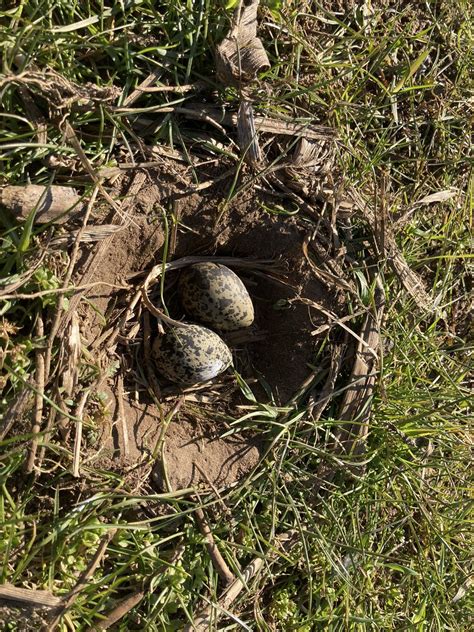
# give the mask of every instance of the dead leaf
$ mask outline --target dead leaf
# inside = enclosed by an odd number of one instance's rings
[[[234,18],[234,25],[228,35],[217,48],[216,55],[216,66],[218,79],[225,85],[241,85],[252,81],[256,78],[257,73],[270,68],[269,60],[261,41],[257,36],[257,15],[259,0],[242,0],[236,12]]]
[[[415,202],[415,205],[419,206],[420,205],[430,204],[438,202],[443,202],[448,200],[454,197],[458,193],[458,189],[447,189],[430,194],[426,196]]]
[[[240,149],[246,161],[252,166],[258,166],[262,161],[262,156],[259,144],[258,137],[255,127],[255,122],[253,109],[250,102],[243,100],[240,105],[237,117],[237,127]]]
[[[81,348],[82,348],[78,316],[75,310],[71,317],[68,334],[65,338],[65,353],[67,360],[67,364],[62,374],[62,382],[65,396],[71,396],[78,380],[78,376],[79,364],[81,356]]]

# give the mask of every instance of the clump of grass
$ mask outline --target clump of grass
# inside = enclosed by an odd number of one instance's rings
[[[395,1],[381,3],[364,13],[358,6],[339,12],[339,3],[294,3],[262,13],[261,33],[273,64],[254,94],[258,109],[311,117],[336,128],[342,141],[338,168],[346,184],[377,193],[382,181],[388,184],[383,201],[388,223],[404,218],[394,235],[408,262],[425,280],[440,312],[422,320],[381,261],[388,309],[383,329],[385,343],[380,381],[374,401],[363,475],[344,463],[324,496],[318,493],[317,468],[329,458],[314,432],[308,436],[303,407],[286,418],[284,430],[272,427],[281,411],[257,402],[260,424],[279,438],[250,480],[224,494],[225,513],[214,499],[202,499],[216,540],[230,568],[236,572],[257,555],[267,561],[248,593],[242,592],[232,611],[245,624],[260,630],[460,630],[473,616],[469,596],[469,488],[470,484],[469,359],[472,349],[467,330],[470,188],[469,136],[467,127],[469,63],[469,3],[462,1],[410,5]],[[220,590],[218,578],[196,524],[191,500],[146,489],[137,496],[124,474],[86,469],[89,484],[82,487],[69,476],[70,454],[65,446],[50,440],[41,476],[26,478],[22,475],[29,428],[22,428],[1,442],[0,472],[1,580],[27,587],[47,588],[60,597],[73,588],[105,532],[117,528],[103,562],[62,620],[62,629],[87,630],[129,592],[143,587],[143,600],[121,620],[118,629],[174,630],[193,619],[203,600],[217,601]],[[52,148],[57,156],[71,156],[53,119],[47,121],[48,144],[39,145],[15,83],[7,80],[13,73],[49,67],[77,84],[117,85],[123,92],[116,105],[157,66],[163,66],[163,81],[176,85],[210,79],[213,48],[225,32],[231,17],[223,1],[114,3],[110,9],[97,2],[36,1],[2,9],[0,14],[2,127],[0,135],[3,182],[50,182],[50,173],[42,161]],[[36,315],[49,307],[43,300],[1,302],[2,414],[34,372],[34,350],[43,343],[33,335]],[[107,165],[120,143],[133,143],[134,133],[124,118],[100,108],[76,110],[70,115],[90,162]],[[5,224],[0,248],[4,287],[28,272],[45,230]],[[58,284],[58,266],[47,259],[21,289],[31,292]],[[276,533],[297,530],[300,543],[289,551],[271,552]],[[336,406],[329,406],[317,427],[317,436],[325,438],[338,423]],[[187,97],[155,92],[142,98],[143,107],[186,101]],[[148,140],[176,142],[176,126],[169,116]],[[445,189],[457,190],[453,198],[439,204],[414,206],[423,196]],[[218,99],[235,101],[235,90],[219,90]],[[226,630],[243,628],[229,617]],[[158,503],[169,511],[154,512]]]

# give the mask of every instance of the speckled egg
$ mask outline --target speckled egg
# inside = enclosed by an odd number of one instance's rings
[[[224,371],[232,364],[232,355],[230,350],[221,338],[214,332],[204,327],[195,324],[184,327],[173,327],[167,330],[164,335],[158,336],[154,343],[152,353],[157,371],[171,381],[184,385],[190,385],[205,382],[211,380]]]
[[[254,319],[254,308],[248,292],[241,280],[234,272],[224,265],[208,262],[202,262],[188,267],[181,274],[179,285],[179,291],[182,304],[188,315],[197,320],[218,329],[225,331],[231,331],[250,326]]]

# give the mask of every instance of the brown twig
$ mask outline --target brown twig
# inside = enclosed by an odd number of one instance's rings
[[[338,290],[346,291],[350,292],[353,298],[358,299],[357,291],[353,283],[345,279],[343,269],[338,269],[334,273],[328,270],[324,270],[317,266],[313,259],[309,256],[308,247],[310,245],[314,248],[312,235],[308,234],[305,238],[302,247],[303,253],[306,260],[311,267],[317,278],[331,288],[335,288]],[[330,263],[334,265],[334,261]]]
[[[60,295],[72,292],[76,294],[85,290],[88,290],[101,285],[115,289],[124,290],[130,289],[128,285],[117,285],[102,281],[98,281],[82,285],[40,291],[29,294],[23,294],[19,293],[2,296],[0,300],[10,300],[14,299],[19,300],[31,300],[45,296]]]
[[[80,454],[82,439],[82,429],[83,425],[82,418],[87,401],[90,395],[90,389],[83,392],[75,411],[73,415],[77,418],[76,425],[76,431],[74,445],[72,475],[78,478],[80,474],[79,470],[80,466]]]
[[[419,309],[426,314],[432,314],[437,311],[432,298],[425,289],[421,277],[411,269],[397,245],[395,239],[389,226],[385,225],[383,232],[377,224],[376,219],[376,213],[369,203],[365,201],[361,194],[353,188],[349,192],[349,196],[355,206],[366,220],[373,232],[377,248],[385,253],[387,262],[399,279],[400,283]]]
[[[16,281],[12,283],[7,285],[0,289],[0,300],[5,295],[11,294],[13,292],[18,288],[22,286],[34,275],[37,270],[42,264],[48,252],[47,246],[51,243],[49,241],[45,248],[44,247],[42,251],[39,258],[35,263],[30,265],[28,271],[19,277]]]
[[[301,303],[310,306],[324,314],[326,317],[330,318],[332,323],[339,326],[354,338],[370,353],[377,359],[377,353],[372,348],[369,342],[366,341],[362,336],[358,334],[345,324],[345,319],[339,317],[328,310],[321,304],[303,297],[299,297],[294,299],[289,299],[289,303]]]
[[[378,373],[380,360],[380,328],[385,306],[385,297],[380,279],[376,277],[376,283],[374,313],[367,313],[362,327],[349,382],[341,404],[338,417],[343,422],[348,422],[336,430],[333,442],[327,446],[328,453],[333,461],[338,461],[337,457],[354,457],[363,453],[365,440],[368,433],[372,399]],[[333,479],[337,470],[326,463],[321,463],[317,475],[319,480],[318,489],[324,484],[329,484]],[[357,470],[364,467],[364,463],[360,461],[346,465],[345,472],[355,475]]]
[[[151,330],[149,313],[145,310],[143,314],[143,323],[144,327],[143,338],[143,349],[146,373],[148,381],[156,398],[157,402],[160,402],[162,398],[161,389],[154,371],[151,356]]]
[[[122,219],[126,219],[121,207],[110,195],[103,186],[102,179],[97,174],[84,151],[74,130],[68,121],[66,120],[63,125],[63,129],[64,137],[75,150],[82,165],[95,184],[102,196]]]
[[[199,529],[206,541],[206,546],[214,566],[217,572],[224,583],[225,587],[235,580],[235,577],[222,556],[216,544],[211,530],[202,509],[199,507],[195,509],[195,514]]]
[[[82,232],[85,228],[87,224],[98,193],[97,185],[92,192],[91,196],[87,205],[81,228],[76,237],[66,273],[62,285],[63,290],[68,287],[71,279],[78,255]],[[51,326],[48,338],[45,356],[45,373],[46,383],[48,383],[50,374],[52,352],[55,339],[59,330],[60,324],[62,317],[64,305],[64,301],[62,297],[58,303]]]
[[[46,444],[49,439],[50,434],[54,423],[55,423],[57,412],[54,407],[50,406],[48,416],[44,430],[44,436],[43,441],[38,454],[35,471],[36,471],[37,475],[40,471],[42,464],[46,451]],[[57,393],[59,400],[59,394]]]
[[[122,435],[122,439],[124,456],[128,459],[130,452],[128,430],[126,419],[125,417],[124,402],[125,395],[124,394],[124,385],[123,376],[120,372],[117,377],[117,390],[118,412],[118,421],[121,429]]]
[[[143,599],[145,595],[145,589],[138,589],[130,594],[122,600],[107,614],[105,619],[89,627],[86,632],[94,632],[97,630],[103,630],[107,629],[119,621]],[[182,556],[185,550],[183,544],[178,544],[178,545],[173,552],[167,564],[159,568],[156,572],[165,572],[174,566]],[[149,580],[145,583],[149,584]]]
[[[164,71],[163,67],[159,66],[150,73],[128,96],[124,99],[123,104],[124,107],[128,107],[133,104],[136,100],[142,96],[142,93],[149,89],[152,84],[160,79]]]
[[[185,329],[189,327],[190,324],[173,319],[168,316],[161,310],[151,303],[150,299],[149,299],[145,288],[142,288],[142,295],[141,297],[144,304],[148,311],[156,317],[160,321],[162,321],[171,326]]]
[[[171,86],[167,85],[155,86],[149,87],[145,87],[141,84],[136,90],[142,92],[150,93],[161,92],[171,92],[179,94],[185,93],[193,91],[200,91],[207,85],[203,82],[199,82],[199,81],[193,84],[187,84]]]
[[[43,399],[45,384],[45,363],[44,348],[39,348],[36,352],[36,365],[35,372],[36,386],[35,399],[34,418],[32,430],[33,438],[31,442],[25,469],[25,473],[31,473],[35,466],[35,461],[38,444],[38,440],[37,436],[40,432],[44,401]],[[39,339],[43,337],[44,333],[44,326],[41,314],[38,314],[36,328],[36,335]]]
[[[82,289],[86,290],[102,283],[100,281],[93,283],[85,283],[93,278],[105,254],[111,245],[113,238],[113,235],[102,240],[94,251],[89,257],[85,265],[85,270],[81,280],[83,282]],[[143,185],[146,179],[146,175],[138,172],[135,176],[129,188],[127,197],[122,204],[122,214],[115,212],[112,217],[106,218],[106,222],[122,226],[125,222],[123,217],[124,213],[134,201],[134,197]],[[60,323],[61,328],[65,327],[70,319],[70,315],[77,307],[83,295],[76,294],[70,301],[70,309],[62,317]]]
[[[197,614],[192,623],[187,625],[182,632],[208,632],[212,629],[216,629],[217,620],[230,606],[244,589],[248,588],[248,584],[262,568],[266,560],[262,557],[255,557],[245,568],[242,572],[240,577],[234,580],[221,594],[216,604],[209,603]],[[295,534],[292,530],[281,534],[276,538],[274,547],[269,552],[269,556],[273,556],[278,550],[281,545],[287,550],[295,541]],[[214,628],[210,626],[214,623]]]
[[[56,607],[61,603],[61,599],[53,595],[50,591],[20,588],[14,586],[10,584],[2,584],[0,587],[0,600],[16,601],[30,606],[39,608],[46,607],[52,608]]]
[[[117,604],[108,614],[105,619],[87,628],[87,632],[94,632],[97,630],[107,630],[126,615],[131,610],[138,605],[145,595],[144,590],[137,590],[126,597]]]
[[[344,358],[347,345],[347,335],[342,343],[334,343],[332,351],[330,369],[324,385],[316,399],[313,394],[310,394],[308,405],[308,412],[313,422],[318,421],[334,393],[336,381],[341,369]]]

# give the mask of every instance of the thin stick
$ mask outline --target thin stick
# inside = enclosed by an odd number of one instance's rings
[[[207,632],[211,629],[211,623],[216,623],[216,621],[212,621],[214,612],[216,610],[216,619],[220,616],[222,610],[227,610],[243,589],[247,587],[248,582],[260,571],[264,564],[263,558],[259,557],[253,560],[244,570],[241,577],[234,580],[222,594],[218,601],[216,606],[209,604],[197,615],[193,622],[187,625],[182,632]]]
[[[39,590],[20,588],[14,586],[10,584],[2,584],[0,587],[0,600],[6,600],[15,601],[26,604],[29,606],[40,608],[47,607],[56,607],[61,603],[61,599],[55,596],[50,592],[46,590]]]
[[[50,406],[48,416],[44,430],[44,434],[42,444],[39,451],[37,460],[36,465],[36,473],[39,474],[41,470],[42,463],[45,455],[46,449],[46,445],[49,439],[53,425],[56,419],[57,412],[54,407]],[[58,398],[59,400],[59,394],[57,393]]]
[[[189,186],[182,191],[178,191],[171,196],[175,200],[188,196],[194,193],[202,191],[213,186],[217,183],[230,177],[235,175],[235,169],[230,169],[221,174],[201,183]]]
[[[97,630],[107,630],[118,621],[124,617],[127,613],[140,603],[145,594],[142,590],[135,591],[137,592],[132,593],[119,602],[118,605],[111,610],[105,619],[89,627],[86,632],[94,632]]]
[[[316,400],[313,393],[310,394],[307,410],[313,422],[318,421],[325,408],[329,402],[334,392],[336,381],[339,374],[347,345],[347,335],[343,343],[338,344],[336,343],[333,348],[332,353],[330,369],[324,385]]]
[[[314,308],[319,311],[332,320],[334,325],[338,325],[358,341],[360,345],[366,348],[368,353],[370,353],[376,361],[378,358],[377,352],[370,345],[370,343],[363,339],[360,335],[355,332],[344,323],[344,319],[339,318],[319,303],[303,297],[299,297],[294,299],[289,299],[289,303],[291,304],[296,302],[304,304]]]
[[[117,391],[118,409],[119,421],[122,433],[123,449],[124,455],[127,459],[130,453],[128,431],[127,425],[125,417],[124,404],[123,402],[124,398],[124,388],[123,375],[119,374],[117,378]]]
[[[48,247],[51,240],[49,239],[37,261],[33,264],[32,264],[28,271],[22,275],[13,283],[4,286],[0,291],[0,298],[7,294],[11,294],[15,290],[23,285],[33,276],[36,271],[41,265],[45,257],[48,252]]]
[[[153,305],[147,295],[145,288],[142,288],[142,300],[149,312],[153,314],[157,319],[165,322],[169,325],[174,327],[183,328],[189,328],[190,324],[173,319],[165,314],[164,312]]]
[[[213,491],[216,497],[219,501],[220,506],[227,515],[230,515],[230,510],[225,503],[219,490],[211,480],[208,475],[206,471],[196,462],[194,462],[194,465],[204,478],[209,486]]]
[[[137,87],[137,88],[124,99],[123,104],[124,107],[127,107],[134,103],[142,94],[146,89],[150,87],[153,83],[159,80],[163,74],[164,68],[160,66],[152,71]]]
[[[81,145],[74,130],[67,120],[64,123],[64,130],[63,128],[64,137],[75,150],[82,165],[94,182],[102,195],[119,216],[123,218],[124,216],[123,212],[120,206],[110,195],[102,185],[102,180],[96,173]]]
[[[74,446],[73,464],[72,473],[73,477],[79,477],[80,459],[80,454],[82,439],[82,427],[83,429],[82,417],[84,410],[86,404],[90,394],[90,390],[88,389],[83,393],[75,411],[74,415],[78,420],[76,423],[76,430]]]
[[[233,128],[237,127],[238,117],[236,112],[223,112],[219,108],[200,104],[195,107],[172,106],[160,105],[148,108],[129,108],[125,107],[111,108],[114,113],[133,114],[156,112],[160,114],[172,113],[181,114],[192,119],[206,121],[225,134],[224,125]],[[254,119],[256,128],[258,132],[296,137],[300,136],[312,140],[334,140],[338,137],[336,130],[330,127],[278,119],[260,115],[255,115]],[[142,122],[139,118],[138,122]]]
[[[381,250],[383,248],[386,254],[386,259],[393,271],[397,276],[402,286],[414,301],[417,307],[424,313],[429,315],[437,312],[437,308],[432,298],[425,289],[423,282],[420,276],[410,268],[398,247],[392,232],[385,230],[382,237],[376,225],[376,214],[373,208],[364,199],[355,188],[351,188],[349,192],[350,198],[356,207],[366,220],[372,229],[377,247]]]
[[[34,299],[57,294],[58,295],[67,294],[65,293],[72,292],[77,293],[86,290],[88,290],[100,285],[112,288],[112,289],[129,290],[131,286],[125,285],[117,285],[102,281],[97,281],[91,283],[75,286],[45,290],[29,294],[19,294],[21,293],[7,295],[0,297],[0,300],[9,300],[13,299],[22,300]]]
[[[162,398],[161,389],[153,369],[150,347],[151,347],[151,329],[149,313],[144,310],[143,319],[144,330],[143,337],[143,348],[146,372],[148,380],[158,404]]]
[[[142,87],[142,84],[135,90],[148,93],[163,92],[184,93],[192,91],[198,91],[204,88],[206,84],[203,82],[197,82],[193,84],[186,84],[174,86],[162,86]]]
[[[195,514],[199,529],[206,541],[206,546],[214,566],[221,579],[223,580],[225,587],[235,580],[235,577],[222,556],[214,540],[212,532],[201,508],[195,508]]]
[[[103,630],[107,629],[121,619],[141,601],[145,595],[145,591],[141,589],[130,594],[118,603],[109,613],[105,619],[93,625],[86,630],[86,632],[94,632],[97,630]],[[164,573],[173,568],[173,567],[183,555],[185,550],[183,545],[180,544],[176,547],[167,564],[160,567],[157,571],[157,573]],[[150,584],[149,580],[147,580],[146,584]]]
[[[338,428],[335,433],[333,442],[327,446],[328,454],[332,454],[332,460],[339,463],[339,467],[344,467],[345,472],[354,476],[365,464],[360,460],[348,466],[336,458],[347,455],[354,457],[360,455],[364,449],[364,443],[368,433],[372,399],[380,366],[379,353],[375,358],[367,352],[366,346],[359,342],[356,352],[349,382],[343,399],[341,403],[338,417],[341,421],[354,422]],[[378,275],[376,280],[374,314],[368,313],[362,326],[360,338],[372,349],[380,350],[380,327],[385,305],[385,297],[383,288]],[[322,461],[317,472],[319,490],[324,484],[329,484],[333,480],[337,470]]]
[[[99,190],[97,184],[92,192],[92,193],[86,208],[81,228],[77,233],[74,244],[65,278],[63,284],[63,288],[67,287],[71,279],[76,262],[79,254],[79,250],[82,234],[86,227]],[[46,361],[47,376],[49,376],[52,349],[56,335],[58,331],[62,313],[63,313],[63,298],[59,302],[51,329],[51,331],[48,342]]]
[[[37,436],[40,432],[44,401],[43,399],[45,383],[45,362],[44,349],[37,349],[36,356],[36,368],[35,372],[36,384],[35,400],[34,419],[32,430],[33,438],[31,442],[29,453],[25,468],[26,473],[30,473],[34,470],[37,449],[38,445],[38,440]],[[39,314],[37,319],[36,330],[36,336],[41,339],[44,334],[44,326],[41,314]]]

